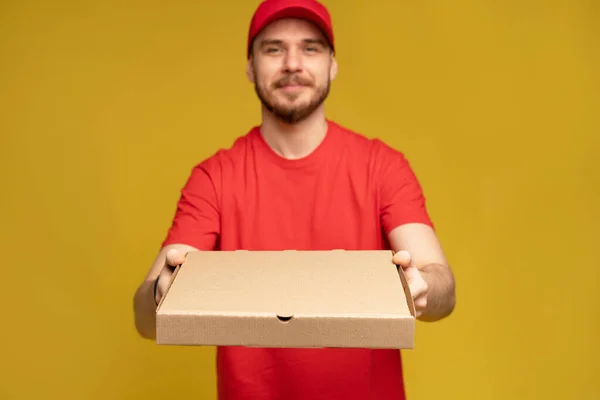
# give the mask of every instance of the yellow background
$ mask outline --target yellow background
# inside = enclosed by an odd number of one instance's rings
[[[334,18],[340,67],[327,108],[329,117],[368,136],[381,138],[407,154],[423,184],[440,237],[457,276],[458,306],[452,318],[438,324],[418,324],[415,350],[404,353],[409,399],[600,399],[600,309],[598,242],[600,238],[600,138],[600,7],[597,1],[364,1],[326,1]],[[212,1],[161,2],[3,1],[0,6],[0,131],[2,272],[0,282],[3,309],[0,333],[0,399],[109,399],[215,398],[214,349],[160,347],[135,335],[131,298],[154,258],[170,222],[179,191],[194,164],[232,141],[259,121],[259,103],[244,74],[246,29],[257,1]]]

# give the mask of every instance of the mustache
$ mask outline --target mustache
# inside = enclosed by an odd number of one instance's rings
[[[273,86],[276,88],[280,88],[291,84],[299,85],[308,86],[312,84],[312,82],[310,79],[301,77],[302,76],[294,75],[287,75],[274,82]]]

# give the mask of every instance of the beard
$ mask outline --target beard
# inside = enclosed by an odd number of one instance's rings
[[[307,103],[300,104],[292,104],[300,95],[297,93],[284,94],[292,103],[291,105],[283,104],[279,101],[267,90],[257,82],[255,85],[255,91],[261,102],[276,118],[285,123],[290,124],[294,124],[303,121],[315,111],[325,100],[328,96],[330,89],[330,78],[325,85],[318,87]],[[291,83],[312,87],[312,82],[294,75],[288,75],[276,81],[272,86],[272,90],[277,90]]]

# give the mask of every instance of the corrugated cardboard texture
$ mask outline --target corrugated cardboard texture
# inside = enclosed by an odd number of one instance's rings
[[[178,269],[167,293],[157,310],[157,343],[177,345],[218,345],[270,347],[350,347],[373,348],[412,348],[415,321],[412,302],[403,275],[392,262],[392,253],[388,251],[336,251],[205,251],[188,253],[186,262]]]

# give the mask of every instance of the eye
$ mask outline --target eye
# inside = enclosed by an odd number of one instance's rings
[[[307,53],[312,54],[316,54],[322,52],[323,47],[318,44],[311,44],[306,46],[305,45],[304,51]]]
[[[268,47],[267,49],[266,47],[266,52],[270,54],[273,54],[278,52],[279,50],[279,48],[275,47]]]

